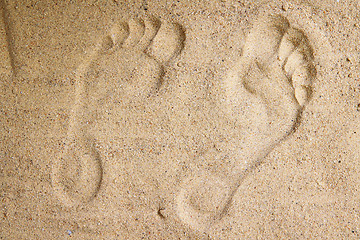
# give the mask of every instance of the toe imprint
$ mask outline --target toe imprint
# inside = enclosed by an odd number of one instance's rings
[[[147,52],[148,54],[156,59],[161,63],[165,63],[178,54],[179,54],[182,49],[185,38],[185,34],[181,26],[177,24],[171,23],[166,23],[160,27],[159,31],[153,40]]]
[[[126,48],[131,48],[135,46],[140,40],[144,34],[145,30],[145,26],[144,22],[138,19],[131,19],[128,23],[129,27],[129,31],[130,33],[128,37],[124,42],[123,47]]]
[[[149,18],[143,21],[138,19],[132,19],[127,23],[116,24],[111,30],[111,39],[122,48],[129,49],[132,51],[136,51],[145,52],[161,64],[168,62],[172,58],[180,53],[183,48],[185,39],[185,34],[183,29],[179,24],[167,22],[161,22],[157,19]]]
[[[308,40],[302,31],[291,27],[286,19],[280,15],[270,16],[260,18],[254,25],[248,37],[244,47],[244,54],[233,70],[236,74],[230,74],[225,84],[230,111],[233,112],[236,107],[233,103],[238,103],[239,101],[234,99],[239,97],[240,92],[239,88],[250,85],[254,93],[257,88],[259,95],[265,96],[264,102],[272,98],[271,93],[272,89],[283,88],[281,80],[277,87],[273,84],[271,88],[261,89],[261,85],[265,82],[247,78],[250,74],[254,62],[262,73],[268,77],[273,83],[277,82],[280,74],[285,75],[289,80],[290,87],[286,87],[287,91],[291,91],[291,94],[296,101],[297,107],[304,107],[310,96],[311,84],[316,75],[313,63],[313,53]],[[275,73],[278,77],[271,76],[275,65],[281,65],[280,73]]]

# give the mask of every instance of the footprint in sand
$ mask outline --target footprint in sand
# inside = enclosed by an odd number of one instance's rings
[[[231,158],[233,162],[230,166],[220,161],[214,171],[201,170],[186,179],[177,197],[177,212],[181,220],[195,229],[205,231],[225,214],[234,194],[249,170],[257,166],[270,152],[278,144],[293,132],[300,118],[302,110],[311,95],[311,85],[316,75],[313,63],[313,53],[307,38],[301,30],[291,27],[287,19],[280,15],[268,15],[259,18],[254,24],[246,40],[242,57],[235,65],[225,80],[225,88],[229,115],[236,121],[240,119],[248,125],[242,134],[244,142],[235,152]]]
[[[172,58],[179,54],[183,47],[184,37],[184,32],[178,24],[163,22],[149,18],[144,20],[138,19],[132,19],[125,23],[119,23],[112,28],[109,34],[102,39],[77,69],[75,83],[74,104],[71,110],[69,124],[68,134],[63,152],[59,158],[53,162],[52,171],[52,183],[54,192],[57,197],[64,205],[75,207],[90,201],[96,196],[101,186],[103,175],[102,162],[96,148],[94,138],[90,133],[90,127],[92,120],[92,111],[101,104],[109,102],[120,104],[142,101],[155,93],[160,86],[163,73],[163,66]]]

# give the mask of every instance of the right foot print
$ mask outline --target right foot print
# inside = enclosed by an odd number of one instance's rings
[[[109,35],[104,37],[101,41],[78,68],[75,83],[75,91],[74,104],[70,116],[68,134],[64,151],[59,160],[53,163],[51,176],[55,195],[67,206],[75,207],[90,201],[98,194],[102,180],[103,172],[101,159],[95,147],[94,139],[89,133],[90,126],[86,126],[92,121],[91,113],[98,104],[113,102],[141,101],[156,91],[161,84],[161,79],[164,65],[172,58],[179,54],[183,47],[184,33],[179,25],[171,23],[162,23],[153,19],[140,20],[133,19],[126,23],[122,23],[114,26]]]
[[[227,77],[225,85],[227,95],[229,114],[243,124],[247,124],[243,134],[244,144],[234,154],[229,161],[211,161],[212,170],[198,169],[194,175],[186,180],[177,198],[178,214],[181,220],[196,229],[204,231],[224,215],[231,200],[241,181],[249,170],[255,167],[280,142],[287,136],[293,132],[303,107],[309,99],[311,84],[315,76],[312,51],[308,41],[302,31],[291,27],[286,19],[279,15],[268,15],[257,20],[246,40],[242,57]],[[209,158],[215,158],[214,154],[209,154]]]

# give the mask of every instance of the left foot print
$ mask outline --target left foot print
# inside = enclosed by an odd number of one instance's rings
[[[109,35],[103,37],[101,41],[78,68],[75,83],[75,91],[74,104],[71,111],[68,133],[63,154],[53,163],[51,177],[55,195],[67,206],[75,207],[91,201],[98,193],[101,186],[103,175],[103,164],[99,154],[96,149],[94,137],[89,132],[93,118],[92,113],[101,104],[117,104],[121,102],[126,104],[135,101],[142,101],[157,91],[161,84],[163,66],[172,58],[179,54],[183,47],[184,33],[179,25],[171,23],[161,23],[157,20],[151,19],[142,20],[138,19],[132,19],[127,23],[122,23],[114,26]]]

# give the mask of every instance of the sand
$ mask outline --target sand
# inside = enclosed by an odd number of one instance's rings
[[[360,123],[359,46],[359,4],[354,1],[135,1],[1,1],[0,18],[0,114],[1,203],[0,210],[0,239],[360,239],[359,189],[360,183]]]

